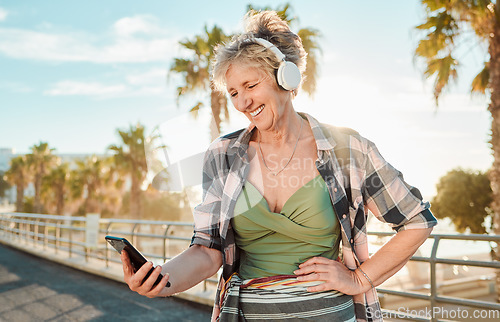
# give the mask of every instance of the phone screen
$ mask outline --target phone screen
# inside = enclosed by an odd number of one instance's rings
[[[137,272],[146,262],[147,264],[147,260],[127,239],[113,236],[106,236],[105,238],[110,245],[117,250],[118,254],[125,250],[129,256],[131,263],[134,268],[134,272]],[[164,275],[160,274],[155,282],[153,286],[156,286],[161,280]],[[152,268],[144,278],[143,283],[149,277],[152,272],[154,268]],[[170,287],[170,282],[167,282],[166,287]]]

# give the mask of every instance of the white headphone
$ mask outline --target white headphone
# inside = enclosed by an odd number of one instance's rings
[[[301,74],[299,69],[293,62],[285,60],[285,55],[273,44],[267,40],[260,38],[253,38],[248,41],[254,41],[258,43],[267,49],[271,50],[275,55],[281,62],[278,68],[276,78],[277,76],[277,83],[284,89],[288,91],[294,90],[298,88],[300,84],[301,80]]]

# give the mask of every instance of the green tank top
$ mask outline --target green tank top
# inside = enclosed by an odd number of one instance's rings
[[[239,274],[241,278],[246,279],[286,274],[291,274],[297,269],[299,264],[314,256],[320,256],[336,260],[338,256],[340,239],[340,226],[332,206],[326,185],[322,177],[318,175],[295,192],[285,203],[280,213],[275,213],[270,210],[267,202],[255,187],[247,181],[235,204],[235,216],[232,222],[236,244],[241,250]]]

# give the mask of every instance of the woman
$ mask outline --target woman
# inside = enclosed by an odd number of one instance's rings
[[[437,222],[418,191],[404,182],[401,174],[382,158],[374,144],[352,130],[322,124],[309,115],[295,112],[292,102],[300,83],[300,76],[305,69],[305,53],[300,40],[274,12],[267,11],[248,15],[246,32],[228,44],[217,48],[213,71],[213,82],[216,89],[228,92],[235,108],[250,120],[248,128],[223,136],[213,142],[206,153],[203,171],[203,202],[195,208],[195,231],[190,248],[162,266],[156,267],[154,273],[143,283],[144,276],[153,267],[150,262],[134,274],[126,253],[122,253],[125,280],[132,290],[149,297],[168,296],[185,290],[216,273],[222,264],[223,268],[212,319],[222,321],[252,319],[299,319],[353,321],[377,321],[382,319],[375,287],[398,271],[426,239]],[[391,225],[398,233],[370,258],[367,247],[366,224],[368,209],[380,220]],[[162,270],[165,276],[160,284],[153,288],[153,283]],[[164,287],[169,279],[172,287]]]

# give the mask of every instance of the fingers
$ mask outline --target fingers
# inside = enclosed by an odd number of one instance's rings
[[[134,272],[134,268],[131,263],[127,252],[123,250],[120,257],[123,265],[124,279],[131,290],[140,294],[151,298],[157,296],[166,286],[170,276],[167,274],[163,277],[158,285],[154,286],[154,284],[161,273],[162,269],[161,265],[160,265],[153,269],[153,262],[146,262],[137,272]],[[148,274],[152,269],[151,273],[145,281],[145,279]]]
[[[148,293],[153,290],[153,286],[161,272],[162,268],[161,266],[158,266],[153,269],[153,267],[152,262],[150,266],[149,264],[149,268],[146,272],[146,274],[144,277],[148,274],[151,269],[152,269],[151,273],[146,280],[142,282],[141,289],[142,289],[146,291]],[[147,265],[145,263],[141,269],[145,266]]]
[[[152,296],[151,297],[161,296],[161,294],[160,293],[165,289],[167,284],[169,280],[169,275],[167,272],[163,277],[158,285],[154,287],[151,291]],[[161,273],[161,268],[160,271]]]
[[[317,292],[328,291],[334,289],[334,287],[332,283],[323,283],[318,285],[309,287],[307,289],[308,292]]]
[[[298,266],[301,268],[309,265],[318,264],[328,264],[335,261],[332,260],[324,257],[313,257]]]
[[[131,277],[134,273],[133,271],[133,267],[131,263],[127,252],[123,250],[120,257],[122,262],[123,269],[125,281]]]
[[[323,272],[328,272],[339,263],[330,259],[324,258],[326,259],[320,259],[323,257],[316,257],[310,259],[299,265],[299,269],[295,270],[293,273],[296,275],[302,275],[306,274]]]
[[[149,272],[153,267],[153,263],[152,262],[148,262],[143,265],[140,268],[133,276],[130,282],[131,283],[128,283],[131,290],[138,292],[143,295],[142,293],[151,289],[152,283],[151,283],[147,289],[146,291],[145,288],[145,281],[144,280]]]

